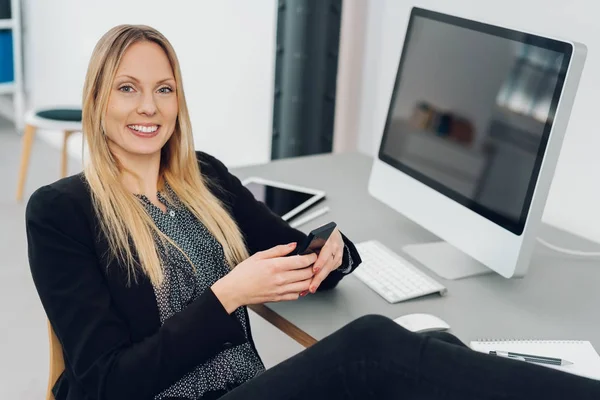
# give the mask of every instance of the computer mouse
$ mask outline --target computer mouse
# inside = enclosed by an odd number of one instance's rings
[[[420,332],[443,331],[450,329],[450,325],[435,315],[420,313],[414,313],[401,316],[393,320],[406,329],[415,332]]]

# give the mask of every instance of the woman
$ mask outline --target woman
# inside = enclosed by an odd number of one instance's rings
[[[362,262],[353,244],[336,229],[319,254],[288,257],[303,236],[258,202],[219,161],[205,153],[195,153],[177,58],[169,42],[151,27],[126,25],[113,28],[97,43],[88,69],[83,100],[83,128],[91,152],[83,173],[38,189],[29,200],[26,217],[31,272],[42,303],[63,348],[66,369],[54,388],[55,399],[281,399],[304,398],[322,399],[449,398],[488,398],[515,393],[530,397],[521,384],[513,385],[511,374],[524,377],[535,394],[558,394],[563,386],[599,390],[582,378],[527,366],[474,353],[449,336],[433,339],[408,332],[387,318],[371,316],[360,318],[307,350],[266,372],[254,346],[246,306],[265,302],[294,300],[317,290],[330,289]]]
[[[160,33],[148,27],[118,26],[101,38],[92,55],[87,74],[83,100],[83,130],[91,152],[83,173],[38,189],[29,200],[26,214],[30,264],[34,281],[48,317],[64,349],[66,371],[55,387],[57,399],[199,398],[221,394],[265,371],[254,345],[245,306],[264,302],[292,300],[317,290],[331,288],[361,262],[354,245],[336,229],[318,255],[287,257],[306,235],[293,229],[254,198],[216,158],[202,152],[196,153],[177,58],[170,44]]]

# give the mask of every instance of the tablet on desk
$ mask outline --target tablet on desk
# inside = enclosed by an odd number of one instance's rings
[[[275,213],[287,221],[325,198],[325,192],[323,191],[265,179],[258,177],[249,177],[241,183],[250,190],[256,199],[264,203]]]

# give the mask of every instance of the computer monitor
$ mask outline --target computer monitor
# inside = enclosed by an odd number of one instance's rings
[[[507,278],[523,276],[527,271],[546,200],[587,53],[586,47],[581,44],[478,22],[419,8],[412,8],[379,150],[374,161],[369,181],[370,194],[411,219],[439,238],[439,242],[410,244],[402,250],[441,276],[452,279],[493,271]]]

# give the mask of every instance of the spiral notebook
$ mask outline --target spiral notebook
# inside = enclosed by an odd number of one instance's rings
[[[593,379],[600,380],[600,357],[592,345],[589,341],[547,340],[490,340],[488,341],[472,341],[470,344],[472,349],[478,351],[487,353],[494,350],[558,358],[570,361],[573,365],[555,366],[543,364],[536,364]]]

